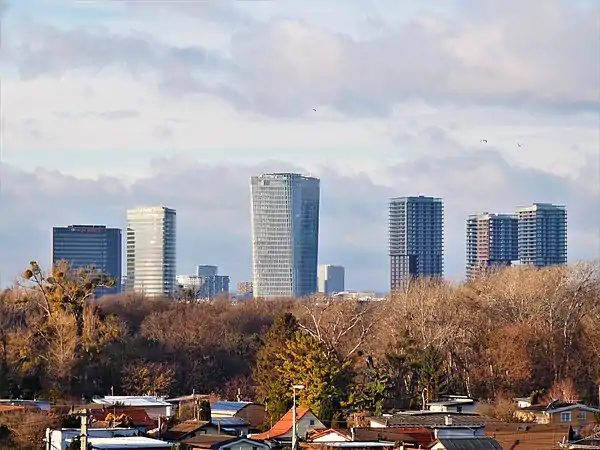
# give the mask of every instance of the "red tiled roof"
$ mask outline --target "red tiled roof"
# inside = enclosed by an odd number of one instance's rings
[[[251,438],[257,440],[262,440],[272,438],[276,438],[282,436],[286,434],[292,430],[293,414],[293,410],[289,410],[271,429],[266,432],[252,435]],[[296,408],[296,420],[298,421],[302,419],[306,414],[310,412],[308,408]]]
[[[6,412],[21,411],[25,409],[26,408],[22,406],[4,405],[0,405],[0,412]]]

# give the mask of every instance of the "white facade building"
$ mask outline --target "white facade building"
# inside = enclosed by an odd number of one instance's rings
[[[139,207],[127,211],[127,289],[148,296],[172,296],[176,288],[176,210],[161,206],[153,206],[151,207]]]
[[[318,289],[320,293],[330,294],[344,292],[345,288],[345,269],[343,266],[335,265],[320,265],[318,271]]]

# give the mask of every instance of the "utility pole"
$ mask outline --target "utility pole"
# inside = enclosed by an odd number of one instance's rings
[[[84,409],[83,412],[80,417],[81,417],[80,441],[81,445],[81,450],[88,450],[88,439],[87,418],[88,420],[87,414],[87,410]]]
[[[292,385],[293,392],[293,396],[292,419],[292,450],[296,450],[297,446],[297,436],[296,403],[296,390],[300,390],[305,389],[305,385]]]

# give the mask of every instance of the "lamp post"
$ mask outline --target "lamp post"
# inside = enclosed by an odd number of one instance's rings
[[[296,411],[296,391],[305,389],[305,385],[292,385],[293,393],[293,397],[292,420],[292,450],[296,450],[297,442],[297,434]]]

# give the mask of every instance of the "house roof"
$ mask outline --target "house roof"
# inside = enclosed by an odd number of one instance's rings
[[[405,412],[396,414],[392,416],[369,417],[368,419],[388,427],[407,426],[419,426],[440,428],[447,427],[484,427],[486,421],[484,417],[478,414],[422,411],[416,412]],[[451,418],[452,424],[446,425],[447,416]]]
[[[0,413],[8,412],[21,411],[25,409],[26,408],[22,406],[6,405],[0,405]]]
[[[469,404],[473,404],[476,402],[472,399],[457,399],[455,400],[450,400],[440,401],[430,402],[426,404],[429,406],[451,406]]]
[[[150,426],[154,424],[154,422],[148,415],[145,409],[141,408],[133,408],[111,407],[112,408],[96,409],[90,411],[91,416],[96,420],[101,421],[107,421],[108,416],[112,415],[117,418],[122,415],[125,415],[131,418],[134,426]]]
[[[293,410],[289,410],[271,429],[266,432],[252,435],[252,438],[255,439],[261,440],[280,437],[286,434],[292,430],[293,414]],[[311,411],[307,408],[296,408],[296,421],[300,420]]]
[[[245,420],[241,418],[237,417],[227,417],[223,418],[217,417],[212,417],[211,420],[214,425],[218,425],[222,427],[246,427],[250,424]]]
[[[233,415],[237,413],[244,408],[253,402],[239,402],[221,401],[217,401],[211,405],[211,412],[216,412],[225,413]]]
[[[481,438],[447,438],[439,439],[435,442],[440,442],[444,446],[446,450],[503,450],[502,446],[495,440],[491,438],[479,437]]]
[[[129,437],[117,437],[101,438],[93,437],[87,438],[93,449],[109,449],[122,450],[127,448],[136,449],[141,449],[146,448],[150,449],[165,448],[171,448],[170,444],[166,442],[141,436],[133,436]]]
[[[527,448],[528,445],[537,448],[546,450],[556,448],[557,443],[568,437],[570,424],[550,424],[489,422],[486,424],[485,435],[495,438],[500,444],[507,448],[514,444],[517,439],[523,448]]]
[[[94,398],[92,402],[100,404],[109,405],[121,404],[128,407],[147,407],[168,406],[172,405],[161,398],[149,396],[106,396],[101,398]]]
[[[259,445],[266,445],[262,442],[260,442],[255,439],[246,438],[234,437],[227,435],[220,435],[202,434],[186,440],[182,441],[185,444],[200,448],[210,448],[216,445],[224,445],[228,443],[232,443],[240,440],[255,443]]]
[[[576,409],[580,409],[591,412],[600,412],[600,409],[594,408],[580,403],[558,402],[552,402],[549,404],[539,404],[533,405],[526,407],[520,409],[520,411],[531,412],[545,412],[549,414],[553,414],[571,410]]]
[[[173,441],[178,441],[185,438],[188,435],[196,431],[209,424],[209,421],[188,420],[174,426],[170,428],[164,433],[162,437],[166,440]]]

